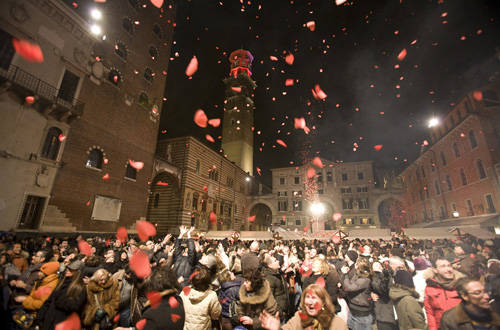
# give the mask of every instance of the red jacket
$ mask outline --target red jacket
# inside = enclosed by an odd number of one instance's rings
[[[456,290],[446,290],[433,278],[427,279],[427,285],[425,289],[425,294],[424,303],[429,330],[439,330],[441,318],[444,312],[454,307],[459,304],[461,300]]]

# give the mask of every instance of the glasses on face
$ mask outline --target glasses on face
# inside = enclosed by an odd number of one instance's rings
[[[481,296],[486,294],[488,293],[484,290],[478,290],[476,291],[466,292],[470,295],[477,296]]]

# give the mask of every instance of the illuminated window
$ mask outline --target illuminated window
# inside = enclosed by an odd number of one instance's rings
[[[353,219],[351,218],[347,218],[343,219],[343,224],[348,225],[352,225],[353,223]]]

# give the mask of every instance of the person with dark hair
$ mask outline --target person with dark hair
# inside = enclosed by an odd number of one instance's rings
[[[58,281],[57,271],[59,267],[59,262],[49,262],[42,265],[40,269],[39,276],[39,280],[35,284],[30,292],[29,296],[19,296],[15,298],[16,301],[22,303],[24,308],[31,311],[38,311],[49,297],[52,292],[58,284],[59,280]]]
[[[389,292],[389,295],[395,306],[398,324],[400,330],[419,329],[427,329],[425,318],[422,308],[418,300],[419,295],[416,291],[413,279],[410,273],[404,270],[398,270],[394,277],[394,283]]]
[[[28,294],[30,293],[35,281],[39,279],[39,273],[41,265],[46,261],[47,251],[43,250],[39,250],[34,253],[31,260],[31,263],[25,271],[21,275],[17,280],[11,280],[10,283],[11,286],[16,288],[16,294]]]
[[[191,237],[191,233],[194,229],[194,227],[188,228],[184,226],[180,226],[180,234],[175,243],[174,250],[174,255],[173,260],[174,266],[174,270],[178,279],[180,279],[181,287],[185,286],[189,284],[189,278],[192,273],[196,263],[195,247],[193,239]],[[184,234],[187,234],[187,247],[182,242]]]
[[[190,276],[191,280],[191,285],[184,288],[180,295],[182,299],[186,313],[184,329],[188,330],[193,329],[205,329],[207,330],[211,328],[211,321],[219,319],[222,309],[216,293],[212,290],[210,285],[211,281],[211,276],[209,270],[205,267],[200,267]]]
[[[318,283],[326,288],[334,305],[337,313],[341,310],[341,306],[339,305],[337,297],[338,295],[338,289],[339,279],[335,267],[330,268],[327,262],[323,258],[317,257],[312,261],[311,269],[312,274],[304,278],[302,286],[304,288],[312,284]]]
[[[83,265],[82,261],[77,260],[68,265],[65,270],[64,277],[58,284],[54,291],[43,305],[38,314],[36,322],[39,326],[41,330],[49,330],[54,329],[56,325],[64,321],[73,313],[80,314],[87,298],[86,293],[85,286],[82,279],[81,272]]]
[[[258,258],[254,253],[249,253],[242,256],[241,262],[244,281],[241,286],[239,292],[240,300],[236,307],[236,312],[232,319],[233,325],[241,325],[248,329],[262,329],[259,317],[264,310],[274,316],[278,310],[277,302],[274,298],[268,281],[263,278],[262,267]]]
[[[371,297],[374,302],[374,311],[377,327],[378,330],[395,330],[398,328],[394,313],[394,306],[389,296],[389,292],[392,281],[392,274],[391,270],[383,268],[381,264],[377,261],[372,264],[372,271],[373,271],[371,283],[371,288],[372,290]]]
[[[441,325],[440,329],[445,330],[464,330],[485,329],[496,330],[500,329],[500,315],[492,311],[490,307],[490,297],[483,284],[479,281],[469,278],[462,278],[457,281],[456,288],[461,300],[459,304],[444,313],[441,319]]]
[[[229,309],[233,301],[239,301],[239,292],[241,284],[241,278],[236,278],[234,274],[228,270],[225,269],[220,272],[218,276],[218,280],[220,284],[220,289],[218,292],[218,298],[221,304],[222,309],[221,316],[221,325],[223,330],[231,330],[233,329],[230,318],[230,313]]]
[[[287,316],[289,305],[289,296],[288,285],[280,271],[280,265],[278,259],[271,255],[267,254],[264,259],[265,268],[264,269],[264,274],[265,278],[269,283],[274,297],[278,305],[279,312],[282,318],[287,318]]]
[[[8,251],[8,252],[11,257],[12,264],[16,266],[20,273],[24,272],[28,267],[28,263],[27,259],[22,250],[22,247],[20,243],[16,242],[12,245],[12,249]]]
[[[461,300],[455,288],[456,283],[459,278],[463,277],[463,274],[453,269],[451,263],[444,257],[438,254],[436,254],[431,257],[431,261],[433,268],[433,276],[427,280],[427,285],[425,289],[425,293],[424,304],[427,317],[427,320],[430,330],[438,330],[440,327],[440,321],[444,312],[456,306]]]
[[[317,284],[310,284],[302,293],[300,304],[300,308],[290,320],[280,328],[280,321],[277,315],[273,315],[264,310],[259,318],[263,329],[272,330],[279,330],[277,329],[288,330],[317,329],[330,330],[348,330],[345,321],[335,314],[335,309],[331,301],[329,293],[321,286]]]

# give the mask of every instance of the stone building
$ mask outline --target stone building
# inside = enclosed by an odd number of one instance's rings
[[[3,190],[0,197],[2,218],[1,229],[56,231],[114,231],[119,226],[130,226],[146,215],[148,187],[153,164],[161,105],[165,87],[165,77],[169,59],[175,10],[166,0],[161,10],[144,0],[119,0],[106,2],[57,0],[1,1],[1,72],[2,86],[0,100],[3,113],[8,113],[1,125],[2,140],[0,166],[9,170],[3,172],[1,180],[9,189]],[[28,63],[10,49],[12,37],[31,40],[40,45],[44,55],[44,63]],[[34,96],[34,104],[27,104],[25,96]]]
[[[427,222],[440,221],[452,218],[474,217],[484,215],[498,215],[500,203],[500,86],[498,82],[466,94],[447,115],[440,119],[438,124],[429,129],[430,139],[428,145],[423,146],[420,156],[403,171],[400,175],[404,183],[405,193],[405,208],[408,224]]]

